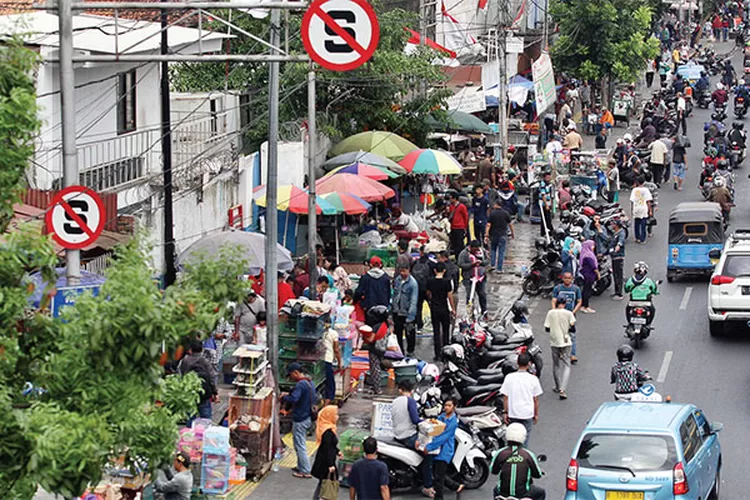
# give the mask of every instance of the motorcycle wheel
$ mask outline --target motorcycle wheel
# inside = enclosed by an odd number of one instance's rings
[[[465,489],[477,489],[482,487],[487,480],[490,472],[489,465],[485,458],[476,458],[474,461],[474,468],[469,467],[468,463],[465,460],[461,467],[459,482],[465,485]]]
[[[543,368],[543,358],[541,354],[542,353],[540,353],[533,356],[533,362],[535,366],[536,374],[537,377],[541,379],[541,376]]]
[[[595,283],[593,287],[592,292],[594,296],[599,296],[607,290],[611,284],[612,279],[611,275],[606,275],[603,279],[599,280]]]
[[[633,338],[633,345],[635,349],[640,349],[640,348],[642,344],[642,340],[640,335],[638,335]]]
[[[538,277],[530,276],[524,280],[522,287],[523,291],[528,295],[534,297],[539,295],[542,290],[540,281]]]

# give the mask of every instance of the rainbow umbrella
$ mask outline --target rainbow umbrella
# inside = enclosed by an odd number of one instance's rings
[[[400,175],[383,167],[372,166],[361,162],[356,162],[349,165],[340,166],[335,168],[325,175],[327,176],[334,175],[343,173],[347,173],[357,175],[378,181],[394,178]]]
[[[277,188],[277,209],[297,214],[308,214],[308,191],[292,185],[282,185]],[[326,215],[334,215],[338,213],[337,209],[319,196],[316,196],[316,213]],[[262,207],[266,207],[266,186],[262,185],[254,189],[254,198],[257,205]]]
[[[441,174],[446,175],[461,174],[462,170],[460,163],[447,152],[430,149],[418,149],[407,154],[399,163],[403,167],[413,174]]]
[[[357,196],[349,193],[330,192],[322,195],[320,197],[335,207],[339,213],[354,214],[358,214],[367,213],[371,206],[368,202]]]
[[[353,194],[368,202],[375,201],[383,201],[396,195],[394,190],[371,179],[351,174],[340,174],[324,177],[316,182],[317,192],[321,195],[329,193],[346,193]]]

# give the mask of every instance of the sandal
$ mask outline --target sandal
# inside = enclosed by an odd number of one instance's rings
[[[427,497],[428,498],[434,498],[434,492],[432,489],[428,488],[422,488],[421,492],[423,496]]]
[[[306,474],[299,472],[293,472],[293,474],[292,475],[297,478],[301,478],[308,479],[312,477],[310,474]]]
[[[559,395],[560,400],[566,400],[568,397],[565,391],[561,391],[560,390]]]
[[[460,484],[456,491],[457,494],[461,493],[464,490],[465,486],[464,484]]]

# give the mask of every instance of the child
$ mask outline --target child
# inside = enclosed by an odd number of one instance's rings
[[[265,346],[267,341],[266,314],[265,312],[259,312],[257,315],[257,323],[254,327],[254,344],[256,345]]]

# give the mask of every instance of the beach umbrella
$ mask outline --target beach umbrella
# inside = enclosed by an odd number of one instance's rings
[[[277,210],[288,211],[297,214],[308,214],[308,201],[309,195],[308,191],[292,185],[284,185],[277,188]],[[316,195],[316,213],[324,215],[336,215],[337,209]],[[254,189],[254,200],[257,205],[262,207],[266,207],[266,186],[262,185]]]
[[[353,194],[368,202],[377,201],[383,201],[395,196],[394,190],[374,180],[350,174],[336,174],[338,175],[327,176],[321,179],[316,182],[316,190],[319,195],[336,192]]]
[[[383,167],[372,166],[359,162],[351,164],[337,167],[330,171],[326,176],[327,176],[345,173],[357,175],[378,181],[394,178],[400,175]]]
[[[339,213],[354,214],[360,214],[367,213],[371,206],[368,202],[357,196],[349,193],[330,192],[322,195],[320,197],[335,207]]]
[[[399,160],[412,151],[419,148],[416,145],[404,138],[392,132],[378,131],[370,131],[357,134],[342,140],[331,149],[330,155],[334,156],[349,152],[362,150],[377,154],[395,160]]]
[[[398,174],[402,175],[407,173],[405,169],[392,160],[370,152],[359,150],[342,154],[334,157],[326,161],[322,166],[323,170],[328,171],[340,166],[349,165],[358,162],[364,163],[371,166],[385,168]]]
[[[453,156],[446,152],[438,150],[428,149],[420,149],[410,153],[398,163],[413,174],[441,174],[445,175],[460,174],[462,171],[462,166]]]
[[[248,263],[250,273],[256,273],[266,267],[264,250],[266,238],[265,234],[234,230],[210,234],[203,237],[194,242],[184,251],[179,256],[178,261],[183,264],[194,259],[199,260],[202,256],[209,257],[214,257],[218,256],[221,248],[225,246],[235,246],[241,249],[241,255]],[[281,245],[277,243],[277,269],[284,271],[290,271],[294,265],[291,253]]]
[[[487,134],[492,134],[493,132],[489,125],[477,117],[465,112],[457,110],[446,110],[447,118],[440,120],[436,119],[432,114],[428,115],[425,122],[434,130],[444,131],[451,130],[456,130],[460,131]]]

